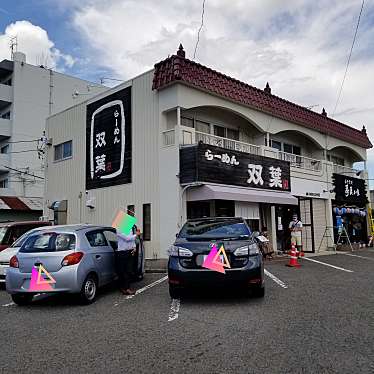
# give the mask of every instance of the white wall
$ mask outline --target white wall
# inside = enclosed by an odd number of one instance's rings
[[[130,205],[135,205],[135,212],[140,229],[143,230],[142,209],[144,203],[151,203],[151,242],[145,242],[146,258],[160,257],[160,231],[161,214],[167,220],[167,213],[163,213],[160,209],[160,188],[164,187],[160,182],[159,154],[160,144],[159,114],[158,95],[152,88],[153,73],[150,72],[121,85],[90,101],[76,106],[48,119],[47,124],[48,137],[52,137],[55,145],[73,139],[73,155],[72,159],[55,163],[53,159],[53,150],[48,152],[47,187],[46,197],[48,203],[64,199],[68,200],[68,212],[67,217],[68,223],[84,222],[97,224],[110,225],[118,209],[123,209]],[[85,193],[86,127],[86,104],[129,86],[132,86],[132,183],[91,190],[90,195],[96,197],[96,208],[91,210],[85,206],[85,196],[82,200],[82,207],[80,208],[79,192]],[[168,204],[172,198],[168,195],[163,203]],[[52,211],[48,209],[47,213],[52,217]]]
[[[27,64],[22,65],[15,60],[12,85],[14,94],[12,108],[12,136],[9,140],[13,142],[38,139],[42,136],[42,132],[45,128],[46,119],[50,113],[57,113],[90,97],[82,95],[73,100],[72,94],[77,90],[82,93],[87,93],[87,86],[89,82],[51,71],[47,69]],[[31,172],[44,178],[44,172],[41,168],[42,161],[38,159],[37,152],[23,152],[21,151],[36,150],[36,143],[26,143],[10,144],[9,152],[20,152],[22,153],[11,153],[11,168],[24,170],[28,166]],[[9,187],[13,189],[16,195],[39,197],[43,196],[44,188],[43,181],[39,179],[35,180],[27,177],[32,182],[21,183],[21,179],[12,172],[8,177],[11,181]],[[105,87],[91,89],[90,96],[108,89]],[[50,105],[50,91],[52,104]]]

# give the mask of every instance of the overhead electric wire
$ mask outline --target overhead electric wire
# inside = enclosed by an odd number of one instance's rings
[[[13,171],[16,171],[23,174],[28,175],[35,178],[42,179],[44,180],[44,178],[39,176],[34,175],[29,173],[28,172],[13,168],[7,166],[3,166],[6,168]]]
[[[365,0],[362,1],[362,2],[360,11],[355,31],[354,36],[351,47],[347,63],[345,71],[341,85],[336,103],[333,112],[332,117],[336,116],[335,115],[336,110],[340,100],[343,88],[347,74],[354,46],[356,39],[359,26],[362,13],[364,5]]]
[[[12,142],[12,141],[7,142],[7,144],[11,144],[24,143],[36,142],[40,141],[40,139],[37,139],[33,140],[26,140],[16,141]]]
[[[25,150],[21,151],[14,151],[8,152],[5,154],[19,153],[34,152],[38,152],[38,150]]]
[[[198,31],[197,38],[197,40],[194,51],[193,59],[195,59],[196,54],[198,46],[200,39],[200,33],[203,27],[204,23],[205,4],[205,2],[207,0],[203,0],[202,9],[201,19],[201,23],[200,27]]]

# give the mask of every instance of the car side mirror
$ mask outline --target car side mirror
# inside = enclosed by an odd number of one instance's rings
[[[252,235],[253,235],[254,238],[258,238],[256,237],[260,236],[260,232],[256,231],[254,231]]]

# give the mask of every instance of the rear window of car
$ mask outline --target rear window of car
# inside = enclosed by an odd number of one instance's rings
[[[20,248],[20,252],[26,253],[41,252],[50,252],[63,251],[74,250],[76,243],[76,239],[74,234],[60,233],[42,233],[44,234],[39,234],[28,236]]]
[[[241,220],[204,220],[198,221],[189,221],[184,225],[179,234],[179,238],[208,240],[213,239],[235,239],[246,238],[250,236],[251,234],[249,227]]]
[[[12,244],[11,247],[21,247],[27,238],[30,234],[31,233],[25,233]]]

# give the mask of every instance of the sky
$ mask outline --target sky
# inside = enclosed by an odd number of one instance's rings
[[[203,25],[195,60],[212,68],[260,88],[269,83],[274,94],[304,106],[313,106],[313,110],[320,112],[325,108],[329,116],[360,130],[364,124],[374,144],[374,102],[372,93],[374,81],[374,1],[366,1],[363,11],[357,37],[340,101],[334,114],[334,109],[344,74],[361,5],[361,0],[246,0],[206,0]],[[155,63],[176,52],[179,43],[183,43],[187,58],[193,59],[198,30],[201,24],[202,0],[62,0],[0,0],[0,59],[10,58],[9,40],[11,36],[17,35],[18,50],[27,53],[27,62],[34,64],[43,64],[63,72],[96,82],[102,77],[125,80],[152,68]],[[374,178],[374,150],[368,150],[368,166],[370,178]],[[119,82],[106,80],[106,84],[111,85]]]

